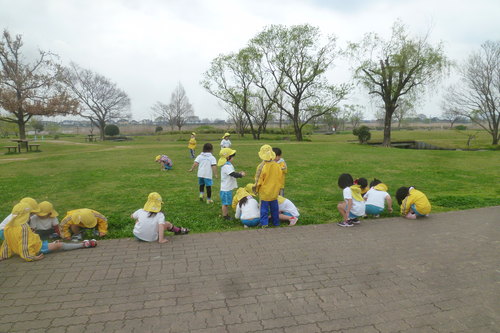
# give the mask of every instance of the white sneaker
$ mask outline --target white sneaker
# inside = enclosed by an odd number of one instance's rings
[[[293,226],[297,223],[298,219],[297,217],[291,217],[289,220],[289,226]]]

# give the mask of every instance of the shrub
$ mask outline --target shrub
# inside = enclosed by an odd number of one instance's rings
[[[456,130],[466,130],[467,128],[467,126],[463,125],[458,125],[454,127]]]
[[[114,136],[119,134],[120,132],[120,131],[117,125],[111,124],[110,125],[106,125],[104,130],[105,134],[105,135],[110,136]]]
[[[361,144],[365,144],[366,143],[370,140],[371,136],[371,134],[368,127],[364,125],[357,128],[353,129],[353,134],[358,137],[358,139]]]
[[[158,133],[163,131],[163,128],[160,126],[156,126],[155,131],[155,133]]]

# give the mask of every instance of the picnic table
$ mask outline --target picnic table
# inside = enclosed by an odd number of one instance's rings
[[[29,151],[33,151],[33,147],[34,148],[38,151],[39,151],[40,144],[34,143],[30,143],[30,141],[26,139],[12,139],[11,142],[14,142],[18,144],[15,146],[5,146],[9,152],[14,151],[12,152],[17,152],[21,153],[22,148],[25,147],[27,153]]]
[[[17,150],[20,154],[23,145],[26,150],[27,153],[28,151],[29,140],[25,139],[13,139],[9,141],[16,142],[17,144]]]
[[[85,141],[92,142],[97,142],[98,138],[98,137],[92,134],[88,134],[87,137],[86,139],[85,137]]]

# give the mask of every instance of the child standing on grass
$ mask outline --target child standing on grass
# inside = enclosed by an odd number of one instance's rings
[[[217,162],[214,156],[212,155],[213,147],[211,143],[205,143],[203,147],[203,152],[197,156],[192,166],[188,171],[192,172],[195,167],[198,167],[198,172],[199,196],[200,201],[203,201],[204,197],[204,190],[206,185],[207,195],[207,204],[214,203],[210,196],[212,195],[211,188],[213,184],[212,178],[214,174],[217,179]]]
[[[279,210],[278,197],[281,186],[281,181],[282,171],[280,167],[275,161],[276,155],[271,146],[266,144],[261,147],[258,154],[263,162],[259,165],[256,177],[257,181],[256,180],[255,192],[259,195],[260,201],[260,221],[263,228],[267,228],[269,221],[269,212],[271,213],[272,221],[274,226],[279,226]]]
[[[375,178],[370,184],[370,188],[363,197],[364,197],[365,201],[365,211],[367,215],[373,215],[377,218],[383,212],[386,201],[387,203],[387,208],[389,213],[392,213],[393,210],[392,205],[392,199],[388,192],[388,187],[379,180]]]
[[[39,236],[32,231],[28,223],[32,209],[27,203],[20,203],[15,205],[12,211],[11,217],[4,230],[5,239],[1,245],[0,250],[0,261],[6,259],[10,258],[13,254],[17,254],[26,261],[34,261],[43,259],[45,254],[58,250],[71,250],[83,248],[88,248],[97,246],[97,242],[93,239],[84,241],[77,244],[69,243],[65,243],[57,241],[50,243],[46,240],[42,241]]]
[[[171,170],[173,167],[173,161],[166,155],[158,155],[155,157],[155,161],[158,163],[160,163],[160,170]]]
[[[58,238],[60,234],[59,227],[59,222],[57,218],[58,214],[53,207],[51,203],[47,201],[44,201],[39,204],[39,211],[31,216],[29,224],[35,233],[39,235],[42,240],[45,240],[51,238]]]
[[[229,140],[230,134],[231,133],[226,132],[222,138],[220,145],[221,149],[226,148],[230,148],[231,146],[231,141]]]
[[[288,221],[290,226],[294,226],[298,221],[298,218],[300,215],[296,206],[288,199],[280,195],[279,197],[278,195],[279,212],[279,216],[280,220],[284,221]]]
[[[422,192],[418,190],[413,187],[400,187],[396,193],[396,199],[400,205],[401,215],[409,219],[415,219],[419,216],[428,216],[431,210],[431,205],[426,195]]]
[[[196,139],[196,134],[197,133],[193,132],[191,133],[191,137],[188,143],[188,150],[189,148],[191,158],[194,159],[195,157],[195,151],[197,142]]]
[[[343,195],[344,201],[340,202],[337,206],[338,210],[343,217],[343,221],[336,224],[342,227],[351,227],[355,224],[359,224],[360,222],[358,218],[365,215],[365,203],[361,195],[361,190],[359,185],[354,185],[353,179],[350,174],[344,173],[339,176],[338,181],[338,185],[343,191]]]
[[[237,182],[236,178],[241,178],[245,176],[245,172],[236,172],[232,163],[237,151],[230,148],[222,148],[219,154],[220,156],[217,165],[221,167],[221,181],[220,192],[222,216],[224,220],[231,220],[231,217],[229,215],[229,207],[232,203],[232,190],[237,187]]]
[[[142,209],[139,209],[132,214],[131,218],[135,220],[135,225],[133,231],[134,236],[141,241],[165,243],[168,241],[165,237],[165,231],[170,231],[177,235],[189,233],[189,229],[175,226],[170,222],[165,221],[165,217],[161,210],[163,201],[160,195],[156,192],[153,192],[148,195],[147,201]]]
[[[107,233],[108,225],[106,217],[100,213],[92,209],[82,208],[83,209],[78,209],[67,212],[65,217],[60,224],[60,229],[61,237],[67,240],[71,239],[74,241],[81,241],[84,230],[92,230],[92,234],[104,237]]]
[[[287,165],[285,161],[282,157],[282,152],[280,148],[274,147],[273,150],[276,155],[275,161],[280,167],[282,172],[281,177],[280,183],[281,183],[280,193],[279,194],[284,197],[285,176],[286,178],[287,170]]]

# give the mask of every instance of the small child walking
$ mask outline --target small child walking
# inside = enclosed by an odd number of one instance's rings
[[[400,187],[396,193],[396,198],[400,207],[401,215],[409,219],[415,219],[419,216],[428,216],[431,210],[431,205],[426,195],[422,192],[418,190],[413,187]]]
[[[152,242],[157,241],[160,243],[165,243],[168,241],[165,237],[165,232],[168,231],[172,232],[177,235],[182,234],[188,234],[190,230],[186,228],[177,227],[170,222],[166,221],[164,213],[160,211],[163,203],[161,195],[156,192],[153,192],[148,195],[148,199],[143,208],[136,211],[130,217],[135,220],[135,225],[133,231],[134,236],[141,241]]]
[[[388,192],[388,187],[378,179],[374,179],[370,184],[370,188],[363,197],[364,197],[365,201],[365,211],[367,215],[372,215],[377,218],[384,210],[385,206],[385,202],[387,202],[387,209],[389,213],[393,213],[392,203],[392,199]]]
[[[230,136],[230,133],[226,132],[223,136],[221,141],[220,144],[221,149],[226,148],[230,148],[231,146],[231,141],[229,140]]]
[[[155,157],[155,161],[158,163],[160,163],[160,170],[171,170],[173,167],[173,161],[166,155],[158,155]]]
[[[190,154],[190,155],[193,160],[195,157],[195,151],[197,143],[196,138],[196,133],[192,131],[190,139],[188,143],[188,147]]]
[[[58,214],[51,203],[47,201],[39,202],[39,212],[31,215],[29,224],[35,233],[39,235],[42,240],[46,240],[50,238],[54,239],[60,237]]]
[[[282,196],[284,196],[284,191],[285,181],[286,175],[288,171],[287,169],[287,165],[285,161],[282,157],[282,152],[281,148],[273,147],[273,151],[275,152],[276,156],[275,160],[278,165],[279,165],[282,172],[281,176],[280,185],[281,183],[280,193],[278,193]]]
[[[236,172],[234,167],[232,163],[236,154],[236,150],[229,148],[222,148],[219,154],[220,156],[217,165],[221,167],[221,179],[220,194],[222,215],[223,219],[227,220],[231,220],[231,217],[229,215],[229,208],[232,204],[232,190],[237,188],[237,178],[242,178],[247,174],[244,172]]]
[[[337,206],[339,213],[343,216],[343,221],[336,224],[342,227],[351,227],[355,224],[359,224],[360,222],[358,218],[365,215],[365,202],[361,194],[361,189],[359,185],[354,185],[353,177],[349,174],[345,173],[339,176],[338,181],[338,185],[343,191],[343,195],[344,201],[340,202]]]
[[[212,188],[213,182],[212,178],[214,174],[217,179],[217,162],[214,156],[212,155],[213,147],[211,143],[205,143],[203,147],[203,152],[197,156],[192,166],[188,171],[192,172],[195,167],[198,167],[198,172],[199,196],[200,201],[204,201],[204,191],[206,186],[207,194],[207,204],[213,203],[212,196]]]
[[[272,221],[274,226],[280,226],[278,197],[281,186],[281,181],[282,171],[280,167],[275,161],[276,155],[271,146],[266,144],[260,147],[260,149],[258,154],[262,161],[257,170],[255,192],[259,195],[260,201],[260,212],[261,226],[264,228],[268,227],[269,219],[269,212],[271,213]]]

